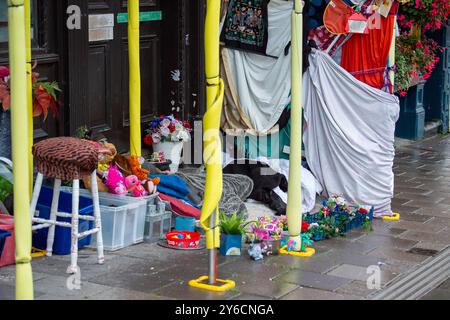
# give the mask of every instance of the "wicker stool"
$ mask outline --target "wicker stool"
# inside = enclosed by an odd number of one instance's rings
[[[77,265],[78,251],[78,240],[89,235],[97,233],[97,241],[98,261],[101,265],[104,261],[104,258],[98,188],[96,176],[96,171],[98,164],[98,149],[88,141],[69,137],[59,137],[45,140],[38,143],[33,146],[33,154],[38,172],[30,208],[31,221],[38,224],[33,225],[33,230],[45,228],[49,228],[47,239],[47,257],[52,255],[55,231],[55,226],[67,227],[71,229],[71,263],[67,270],[67,273],[77,273],[79,269]],[[36,208],[44,176],[55,179],[54,185],[50,216],[49,220],[35,217]],[[94,216],[83,215],[79,215],[79,180],[87,176],[91,176],[92,183],[91,188],[94,211]],[[58,212],[58,206],[60,189],[62,180],[73,180],[72,207],[72,214]],[[79,219],[85,220],[94,221],[94,228],[83,232],[79,234]],[[57,216],[62,217],[71,218],[71,223],[57,221]]]

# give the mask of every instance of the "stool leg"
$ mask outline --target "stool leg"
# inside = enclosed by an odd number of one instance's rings
[[[40,192],[42,185],[43,179],[43,175],[40,173],[38,173],[35,184],[32,198],[30,206],[30,215],[31,223],[35,213],[36,209],[38,200],[39,198]]]
[[[78,256],[78,238],[79,230],[78,232],[79,220],[79,180],[73,180],[72,206],[71,233],[71,265],[67,268],[67,273],[73,274],[78,272],[77,260]]]
[[[102,233],[101,218],[99,201],[99,197],[97,179],[96,171],[94,171],[91,176],[91,190],[93,201],[94,208],[95,226],[95,227],[100,229],[97,233],[97,246],[98,260],[99,264],[103,264],[104,262],[103,242]]]
[[[53,192],[53,196],[50,215],[50,220],[52,224],[49,228],[48,230],[47,243],[47,251],[46,255],[48,256],[52,256],[52,250],[54,241],[55,231],[55,224],[53,224],[57,219],[57,214],[59,201],[59,197],[61,185],[61,180],[59,179],[55,179]]]

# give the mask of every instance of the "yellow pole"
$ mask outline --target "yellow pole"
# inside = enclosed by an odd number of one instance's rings
[[[218,205],[222,195],[222,167],[220,131],[219,132],[221,112],[223,100],[223,82],[220,78],[219,69],[219,34],[220,12],[220,0],[207,0],[207,9],[205,23],[205,68],[207,85],[206,92],[206,99],[207,109],[203,119],[204,141],[204,159],[206,170],[206,177],[204,201],[200,221],[203,228],[205,229],[207,249],[211,250],[210,265],[210,284],[216,278],[211,259],[215,259],[215,251],[220,245],[220,237],[218,225]]]
[[[33,188],[33,158],[32,154],[33,136],[33,109],[32,86],[32,67],[31,36],[31,13],[30,0],[24,0],[25,26],[25,38],[27,77],[27,96],[28,114],[27,112],[28,120],[28,145],[29,167],[29,176],[30,196]]]
[[[290,159],[288,199],[287,208],[287,217],[290,239],[295,241],[296,244],[294,250],[301,251],[301,234],[302,207],[301,184],[302,130],[302,35],[303,16],[302,15],[303,5],[301,0],[295,0],[295,5],[291,20],[292,25],[291,38],[291,136]]]
[[[389,67],[391,67],[391,68],[395,65],[396,45],[396,23],[397,17],[395,14],[394,19],[394,21],[393,36],[390,49],[389,56]],[[392,94],[394,93],[395,77],[395,71],[391,69],[389,72],[389,76],[391,84],[392,84],[391,93]]]
[[[26,90],[27,86],[26,65],[24,0],[8,0],[8,21],[9,43],[9,59],[11,70],[11,107],[12,129],[12,158],[14,165],[13,173],[14,177],[14,210],[16,249],[16,298],[22,300],[28,300],[33,299],[33,287],[31,263],[31,227],[29,211],[30,198],[28,160],[28,110]]]
[[[128,0],[128,37],[129,59],[129,96],[130,130],[130,149],[131,155],[137,156],[141,156],[141,90],[140,67],[140,35],[139,24],[140,26],[139,17],[139,0]]]

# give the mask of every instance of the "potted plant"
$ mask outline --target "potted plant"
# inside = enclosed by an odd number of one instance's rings
[[[220,212],[219,217],[219,223],[221,234],[220,253],[225,256],[237,255],[241,255],[242,243],[244,231],[246,225],[244,218],[236,213],[229,216],[224,213],[225,212]]]
[[[32,75],[32,87],[33,109],[33,117],[38,117],[43,115],[45,121],[50,110],[55,117],[58,113],[58,107],[61,103],[57,98],[57,94],[60,90],[57,82],[38,82],[39,73],[33,72]],[[0,117],[0,155],[11,159],[11,122],[9,110],[10,108],[10,72],[9,67],[4,66],[0,66],[0,102],[1,106]]]
[[[170,168],[172,172],[177,172],[181,157],[181,154],[184,142],[190,141],[191,137],[191,127],[187,121],[181,121],[171,115],[169,116],[161,116],[152,120],[145,131],[144,144],[152,146],[154,152],[163,152],[165,159],[171,160]]]

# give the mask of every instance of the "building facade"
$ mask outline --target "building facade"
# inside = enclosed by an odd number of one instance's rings
[[[124,151],[128,150],[128,85],[127,22],[127,0],[32,0],[32,59],[36,66],[34,70],[40,74],[39,79],[43,81],[58,81],[62,90],[60,97],[63,103],[59,116],[54,119],[50,116],[44,123],[42,119],[35,119],[35,138],[39,139],[49,136],[74,134],[79,127],[86,126],[103,135],[118,146],[119,150]],[[203,28],[205,9],[205,1],[161,0],[140,0],[141,19],[140,38],[142,97],[142,119],[143,123],[160,114],[173,114],[185,120],[194,120],[204,114],[204,105]],[[7,5],[5,0],[0,0],[0,65],[8,65]],[[76,20],[78,11],[80,20]]]

